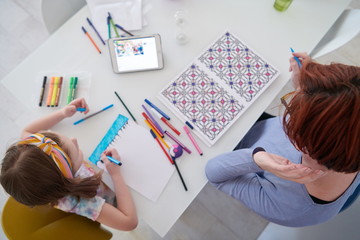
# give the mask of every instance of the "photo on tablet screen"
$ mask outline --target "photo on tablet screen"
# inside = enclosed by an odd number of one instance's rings
[[[114,71],[118,73],[124,72],[139,71],[158,69],[160,69],[163,67],[160,41],[158,35],[151,35],[147,36],[137,37],[121,38],[111,39],[110,44],[111,44],[110,49]]]

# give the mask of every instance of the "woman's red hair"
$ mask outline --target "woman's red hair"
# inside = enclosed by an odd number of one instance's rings
[[[324,65],[313,62],[305,62],[302,67],[299,79],[299,87],[284,114],[284,129],[289,138],[296,147],[301,151],[308,154],[319,163],[326,166],[329,169],[339,172],[352,173],[360,170],[360,67],[337,64]]]

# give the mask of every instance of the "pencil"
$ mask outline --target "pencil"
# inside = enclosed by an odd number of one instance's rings
[[[47,76],[44,76],[43,83],[42,82],[42,87],[40,96],[39,105],[41,108],[43,100],[44,96],[45,89],[47,78]]]
[[[82,29],[85,34],[86,36],[87,34],[87,36],[90,40],[99,53],[101,54],[101,52],[99,48],[90,35],[85,29],[82,25]]]
[[[99,111],[92,114],[88,116],[73,123],[75,125],[76,125],[96,115],[114,106],[112,105],[114,104],[112,104],[108,106]]]
[[[118,98],[127,111],[135,122],[136,122],[136,120],[126,105],[116,91],[114,91],[115,94]]]

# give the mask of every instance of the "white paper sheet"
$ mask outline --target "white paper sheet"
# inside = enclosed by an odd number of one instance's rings
[[[128,31],[141,29],[143,24],[142,9],[142,0],[86,0],[91,14],[90,20],[91,19],[93,24],[100,34],[103,39],[108,39],[108,30],[107,21],[108,13],[110,13],[114,23],[119,25]],[[113,28],[111,26],[112,37],[116,37],[115,33]],[[119,29],[117,30],[120,35],[127,35]]]

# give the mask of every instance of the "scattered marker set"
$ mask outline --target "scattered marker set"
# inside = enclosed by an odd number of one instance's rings
[[[77,97],[77,91],[80,81],[79,77],[75,76],[67,77],[60,76],[44,75],[41,86],[40,96],[38,104],[39,107],[58,107],[69,103]]]

